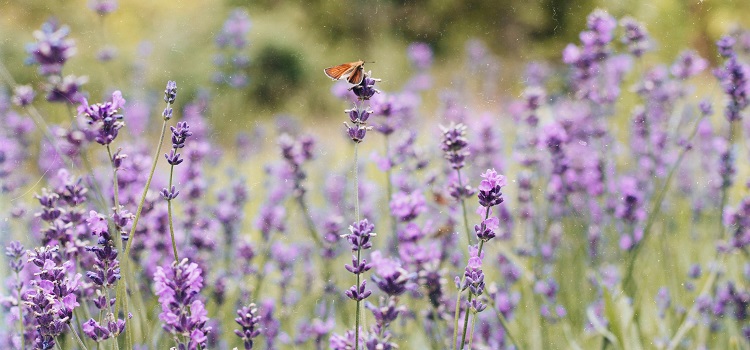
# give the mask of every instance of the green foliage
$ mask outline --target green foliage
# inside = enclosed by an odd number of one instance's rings
[[[277,107],[287,98],[300,92],[299,86],[305,79],[303,68],[302,54],[293,48],[272,43],[268,43],[259,51],[253,65],[251,77],[252,81],[251,88],[252,93],[251,97],[254,103],[261,106]]]

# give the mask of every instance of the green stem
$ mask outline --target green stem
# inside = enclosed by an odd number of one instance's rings
[[[724,238],[726,232],[724,228],[723,219],[724,212],[728,198],[728,188],[731,186],[724,186],[732,179],[729,179],[730,174],[723,174],[722,178],[721,199],[719,210],[719,219],[718,221],[719,225],[720,239]],[[728,138],[728,152],[733,152],[732,148],[734,147],[734,135],[737,121],[731,121],[730,124]]]
[[[119,188],[117,172],[117,168],[114,161],[112,152],[109,144],[107,144],[106,147],[109,159],[112,166],[113,179],[114,205],[114,212],[119,215],[120,211],[119,192]],[[118,252],[120,252],[122,248],[122,240],[121,236],[120,227],[119,228],[116,223],[114,225],[115,227],[114,231],[115,235],[115,246]]]
[[[699,311],[697,303],[694,303],[693,305],[678,328],[674,336],[670,341],[666,350],[675,350],[683,338],[692,327],[695,326]],[[716,281],[720,269],[717,267],[712,270],[707,279],[706,282],[701,290],[699,295],[708,295],[709,291],[713,288],[713,286]],[[723,265],[723,259],[725,255],[722,255],[719,264],[719,266]]]
[[[462,290],[459,290],[458,293],[456,305],[456,309],[454,313],[454,324],[453,345],[454,349],[458,346],[456,342],[457,341],[458,323],[458,319],[460,312],[460,298]],[[464,349],[464,345],[467,328],[469,309],[470,302],[472,301],[473,295],[471,291],[469,291],[468,299],[463,328],[462,334],[461,345],[460,349]],[[479,244],[477,256],[480,257],[483,249],[484,240],[479,240]],[[487,207],[485,213],[484,220],[488,220],[490,212],[490,207]],[[465,274],[461,281],[460,285],[463,286],[466,277]],[[481,232],[485,229],[484,224],[482,222]]]
[[[126,318],[128,314],[127,288],[126,284],[130,283],[134,286],[134,281],[133,272],[130,266],[130,253],[133,242],[135,238],[135,233],[150,185],[156,168],[163,143],[167,125],[168,118],[163,118],[163,123],[159,140],[153,159],[152,167],[150,171],[134,218],[125,249],[125,253],[122,259],[122,270],[127,275],[125,283],[119,283],[116,292],[116,296],[122,305],[122,310]],[[132,333],[132,327],[129,326],[125,328],[125,344],[127,349],[133,348]],[[171,105],[167,103],[167,109]]]
[[[385,151],[385,157],[389,160],[388,167],[386,171],[387,196],[388,194],[387,203],[389,203],[392,199],[393,194],[392,175],[392,168],[390,162],[390,144],[389,135],[385,135],[384,139]],[[398,250],[399,240],[397,234],[397,221],[393,215],[389,215],[392,233],[392,237],[394,238],[394,246],[396,253]]]
[[[633,274],[635,263],[638,255],[644,245],[655,222],[655,219],[660,213],[663,201],[670,186],[673,177],[676,171],[683,160],[689,149],[688,147],[683,147],[676,161],[670,169],[662,187],[660,191],[655,198],[650,212],[646,220],[643,231],[643,237],[641,241],[635,245],[629,260],[625,277],[623,281],[623,286],[630,296],[634,298]],[[691,142],[696,134],[701,120],[698,120],[687,142]]]
[[[475,328],[474,325],[476,321],[477,313],[478,312],[473,312],[472,315],[472,322],[471,320],[472,327],[470,332],[468,345],[468,349],[471,349],[472,347],[473,337]]]
[[[358,171],[358,147],[359,143],[355,143],[354,148],[354,167],[353,171],[354,173],[354,183],[355,205],[355,218],[358,223],[360,219],[359,202],[359,194]]]
[[[166,132],[167,124],[168,119],[164,118],[161,133],[159,138],[159,142],[154,155],[152,164],[147,181],[144,187],[141,197],[133,222],[126,246],[125,251],[125,255],[129,257],[131,248],[135,237],[134,236],[137,226],[145,201],[159,158],[164,141],[164,136]],[[167,104],[167,108],[169,108],[169,104]]]
[[[360,305],[360,300],[356,300],[356,307],[355,318],[356,316],[355,325],[355,349],[359,349],[358,345],[359,333],[359,326],[361,314]],[[361,272],[356,275],[356,283],[355,288],[359,289],[361,281]],[[361,259],[361,248],[358,248],[357,253],[357,265],[359,266]]]
[[[694,303],[684,320],[669,343],[667,349],[671,350],[675,349],[682,339],[695,324],[694,320],[697,316],[698,310],[697,303]],[[726,236],[726,229],[723,223],[723,217],[726,204],[728,197],[728,186],[722,184],[721,195],[721,199],[718,218],[719,228],[719,238],[722,239]],[[718,276],[719,268],[715,266],[708,277],[706,282],[699,295],[705,295],[710,291]],[[728,146],[730,151],[734,145],[734,135],[737,121],[731,121],[728,138],[729,144]],[[723,260],[725,255],[721,255],[719,266],[723,265]],[[724,183],[728,179],[722,179]]]
[[[520,350],[522,349],[511,333],[506,319],[503,315],[497,308],[494,300],[490,297],[490,303],[497,316],[498,319],[508,339],[513,345],[516,350]]]
[[[354,188],[355,196],[355,211],[356,223],[360,222],[359,203],[359,194],[358,171],[358,147],[359,143],[357,142],[354,146],[354,180],[355,190]],[[355,321],[355,350],[359,350],[359,328],[361,311],[360,310],[360,300],[356,300]],[[361,281],[361,270],[360,273],[356,274],[356,283],[355,287],[358,291]],[[361,257],[361,247],[358,246],[357,251],[357,266],[359,266]]]
[[[68,327],[75,339],[79,345],[83,350],[88,350],[88,349],[81,339],[78,334],[73,327],[69,324],[68,323]]]
[[[457,345],[458,327],[458,321],[460,314],[460,306],[462,290],[460,288],[457,293],[456,303],[456,307],[454,312],[454,316],[453,339],[453,344],[451,348],[456,349]],[[463,285],[465,278],[466,277],[462,278],[461,285]]]
[[[465,200],[462,195],[460,199],[462,208],[463,218],[467,239],[468,245],[472,244],[470,227],[468,222],[468,218]],[[458,180],[458,185],[461,190],[463,190],[463,186],[461,174],[460,169],[456,169]]]
[[[298,195],[297,200],[298,204],[302,210],[306,225],[311,236],[316,245],[320,248],[324,248],[323,246],[323,242],[321,241],[311,215],[307,204],[303,196],[304,195]]]
[[[19,326],[21,345],[21,350],[25,350],[25,329],[23,319],[23,312],[21,300],[21,294],[22,288],[21,283],[20,276],[19,272],[15,272],[16,277],[17,289],[16,287],[17,293],[17,298],[19,318]]]
[[[168,206],[168,216],[169,228],[174,257],[176,263],[180,262],[179,261],[176,242],[175,238],[173,221],[172,208],[172,200],[168,198],[167,202]],[[167,189],[169,191],[171,191],[173,181],[174,165],[171,163],[170,168],[169,183]]]
[[[468,326],[469,309],[468,309],[473,298],[473,294],[470,289],[468,296],[467,305],[467,309],[465,313],[461,341],[461,348],[459,349],[464,349],[464,346],[466,338],[466,334]],[[480,240],[477,256],[481,256],[482,251],[484,242],[484,240]],[[473,330],[473,324],[472,326],[472,332]]]

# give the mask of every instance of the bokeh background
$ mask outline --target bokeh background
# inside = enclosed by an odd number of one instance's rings
[[[432,0],[400,1],[396,0],[226,1],[120,1],[118,9],[107,16],[100,16],[87,8],[88,1],[0,1],[0,47],[2,59],[20,83],[39,81],[35,67],[22,65],[26,57],[24,45],[33,40],[32,32],[51,16],[68,25],[78,46],[78,53],[66,66],[66,74],[87,75],[89,79],[85,89],[96,99],[106,96],[113,89],[128,90],[130,95],[146,95],[148,88],[160,88],[167,79],[177,80],[182,96],[196,95],[199,89],[209,89],[214,102],[211,117],[222,140],[231,140],[229,133],[251,129],[255,123],[283,113],[307,120],[339,122],[341,103],[330,95],[330,81],[321,73],[324,67],[360,59],[377,62],[366,67],[383,80],[382,90],[398,90],[411,76],[405,50],[411,42],[425,42],[434,50],[435,58],[432,74],[436,88],[426,93],[424,106],[432,106],[441,87],[450,87],[465,70],[467,45],[472,40],[480,40],[499,61],[497,74],[480,78],[493,81],[508,96],[518,95],[523,65],[532,60],[542,60],[554,65],[560,64],[560,53],[568,42],[577,42],[577,34],[585,26],[585,16],[596,8],[603,8],[618,19],[629,14],[644,23],[655,41],[656,52],[648,56],[647,60],[670,61],[685,47],[692,47],[713,62],[717,58],[713,42],[723,34],[750,22],[750,1],[689,0],[618,1]],[[222,51],[214,44],[224,22],[234,8],[245,8],[251,22],[245,54],[249,59],[245,72],[249,83],[240,90],[212,84],[216,55]],[[98,52],[105,47],[116,47],[116,56],[105,64],[96,59]],[[473,103],[496,103],[493,96]],[[434,109],[426,108],[424,113],[435,113]]]
[[[239,177],[253,195],[245,210],[248,218],[254,218],[264,200],[264,164],[279,159],[276,135],[290,124],[299,125],[319,140],[319,159],[310,171],[311,201],[321,203],[321,182],[333,173],[344,174],[351,169],[351,148],[340,123],[346,119],[341,110],[352,107],[333,95],[336,85],[322,73],[325,67],[354,60],[375,61],[366,65],[380,81],[377,88],[397,93],[419,73],[407,58],[407,47],[416,42],[426,43],[434,51],[434,64],[429,68],[430,88],[421,91],[417,127],[431,127],[420,135],[420,144],[437,134],[437,124],[444,122],[444,91],[461,91],[460,107],[478,116],[487,112],[502,123],[511,122],[506,110],[523,89],[524,71],[529,62],[538,61],[565,73],[560,53],[568,43],[579,43],[578,33],[585,28],[587,14],[600,7],[618,19],[629,15],[644,23],[655,44],[622,85],[633,86],[643,68],[659,63],[670,64],[684,48],[693,48],[714,67],[720,64],[714,42],[723,35],[750,24],[750,1],[682,0],[618,1],[435,0],[237,1],[119,1],[117,10],[104,17],[89,9],[89,1],[41,0],[0,1],[0,59],[18,84],[32,84],[40,93],[35,104],[50,124],[70,123],[71,105],[44,103],[41,93],[44,80],[26,61],[25,45],[34,40],[32,33],[51,16],[69,27],[79,52],[66,64],[63,73],[89,77],[84,88],[92,101],[104,101],[115,90],[122,90],[126,100],[127,132],[139,141],[157,139],[159,126],[132,117],[143,114],[158,122],[165,81],[174,79],[179,86],[178,105],[182,106],[202,95],[211,100],[205,116],[211,124],[209,142],[226,153],[219,166],[209,161],[206,177],[211,188],[224,188]],[[660,241],[663,250],[673,254],[672,267],[648,275],[639,294],[655,296],[661,282],[682,274],[691,261],[680,253],[691,250],[698,261],[707,261],[714,244],[684,239],[671,250],[666,249],[674,242]],[[558,271],[566,305],[574,325],[583,324],[587,299],[576,293],[587,277],[576,269],[583,253],[570,250],[565,255]],[[226,21],[238,9],[250,19],[246,45],[234,50],[217,44]],[[626,144],[636,94],[624,93],[611,120],[613,133]],[[709,69],[694,78],[694,98],[709,96],[719,111],[723,95]],[[383,147],[376,141],[363,143],[365,178],[382,183],[384,178],[370,155]],[[43,169],[34,169],[34,175],[16,199],[33,204],[33,194],[43,188]],[[702,230],[685,218],[676,216],[674,227],[662,228],[663,233]],[[501,127],[505,149],[510,149],[516,125],[508,124]],[[651,252],[642,259],[645,266],[663,264],[659,252]],[[549,91],[564,90],[565,76],[552,76]],[[745,161],[738,161],[738,179],[746,179],[748,171]],[[672,212],[687,213],[688,201],[676,201]],[[248,61],[234,68],[225,60],[238,55]],[[428,151],[434,160],[442,157],[432,138]],[[552,339],[562,339],[567,329],[559,327],[550,332]],[[508,176],[513,179],[520,166],[509,159]],[[736,203],[746,190],[730,192],[728,203]],[[246,163],[236,154],[251,151],[256,157]],[[718,111],[711,121],[717,126],[727,125]],[[644,316],[645,329],[654,329],[656,322]],[[212,314],[232,315],[233,310],[210,310]],[[158,175],[155,187],[164,186],[165,176]],[[516,198],[515,189],[508,189],[507,198]],[[239,75],[247,81],[231,86]],[[587,344],[599,344],[598,339],[586,338]],[[205,202],[216,202],[213,191]],[[422,338],[410,345],[420,349]],[[482,60],[475,60],[477,51],[483,51]]]

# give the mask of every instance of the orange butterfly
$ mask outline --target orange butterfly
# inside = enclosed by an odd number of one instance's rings
[[[324,69],[326,75],[334,80],[338,80],[342,78],[348,77],[347,80],[350,84],[359,85],[364,78],[364,71],[363,67],[365,62],[360,60],[355,62],[346,63]]]

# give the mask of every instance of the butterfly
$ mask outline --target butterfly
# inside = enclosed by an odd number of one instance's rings
[[[346,77],[348,82],[355,85],[360,85],[364,78],[364,67],[365,62],[360,60],[355,62],[346,63],[331,67],[325,69],[324,72],[326,75],[334,80],[338,80]]]

